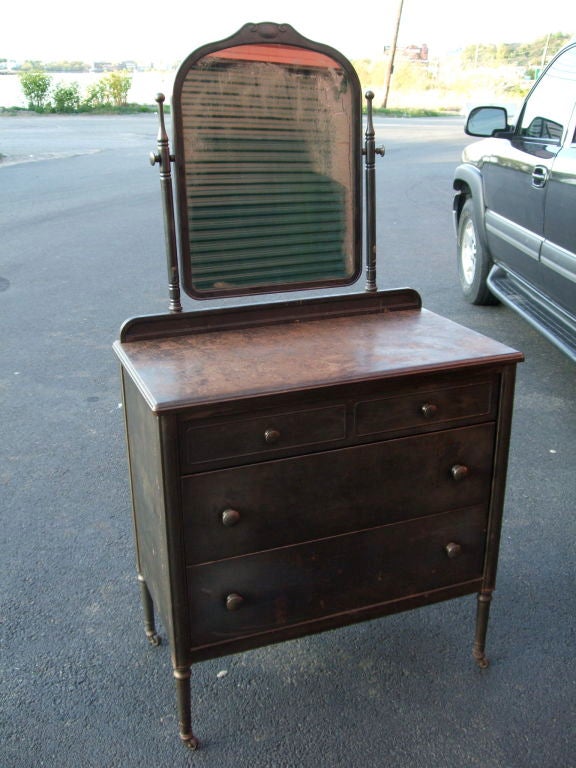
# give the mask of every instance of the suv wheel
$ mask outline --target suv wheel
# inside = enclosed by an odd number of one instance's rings
[[[490,270],[493,265],[492,261],[483,248],[478,235],[478,230],[472,198],[468,198],[463,206],[459,220],[457,245],[458,271],[461,285],[464,296],[467,301],[476,305],[483,305],[498,304],[498,299],[491,294],[486,282]]]

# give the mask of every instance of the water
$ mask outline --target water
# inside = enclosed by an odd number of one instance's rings
[[[168,102],[170,100],[175,75],[175,71],[150,71],[148,72],[133,72],[132,77],[132,84],[128,96],[128,101],[143,104],[153,104],[157,93],[161,92],[165,94]],[[21,91],[19,77],[14,74],[2,74],[0,78],[0,107],[26,107],[27,103]],[[104,75],[100,73],[50,73],[53,87],[59,83],[68,84],[76,81],[79,85],[82,98],[86,95],[87,87],[101,79]]]

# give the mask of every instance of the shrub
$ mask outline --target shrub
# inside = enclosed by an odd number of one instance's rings
[[[53,105],[54,112],[60,112],[64,113],[75,112],[79,109],[81,100],[80,95],[80,88],[78,83],[74,82],[67,85],[62,83],[57,84],[52,93]]]
[[[86,98],[81,100],[79,83],[73,82],[69,84],[60,82],[52,89],[52,79],[50,75],[39,71],[29,71],[20,73],[20,84],[23,92],[28,102],[28,108],[38,112],[44,112],[51,108],[53,112],[64,113],[76,112],[82,109],[88,110],[125,107],[127,103],[127,98],[132,82],[132,76],[117,72],[110,73],[88,87]],[[53,104],[49,103],[52,96]]]
[[[430,87],[431,79],[427,67],[418,62],[400,62],[394,69],[392,84],[395,89],[409,91],[424,91]]]
[[[28,108],[38,112],[44,111],[48,105],[48,98],[52,80],[50,76],[42,72],[23,72],[20,76],[20,84],[23,92],[28,102]]]
[[[127,96],[132,83],[132,79],[130,75],[125,75],[118,72],[113,72],[101,78],[95,83],[88,86],[84,106],[89,109],[95,109],[109,107],[118,107],[125,106],[127,102]]]
[[[124,106],[127,102],[127,97],[131,86],[132,80],[131,76],[123,74],[119,72],[112,72],[101,79],[106,89],[109,99],[108,101],[115,106]]]
[[[106,106],[109,102],[108,89],[102,79],[94,83],[90,84],[87,89],[87,94],[84,103],[87,108],[92,109]]]

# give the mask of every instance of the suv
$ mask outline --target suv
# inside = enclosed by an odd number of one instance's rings
[[[509,125],[507,111],[501,107],[478,107],[469,114],[465,130],[468,135],[485,138],[466,147],[452,185],[456,191],[453,209],[457,235],[459,276],[465,298],[473,304],[494,304],[499,300],[510,306],[576,361],[576,43],[572,43],[555,56],[527,96],[514,127]]]

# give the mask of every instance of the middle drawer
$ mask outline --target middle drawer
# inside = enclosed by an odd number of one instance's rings
[[[182,480],[186,557],[187,564],[197,564],[311,540],[469,506],[487,504],[490,495],[494,437],[494,424],[489,424],[353,447],[188,476]]]

